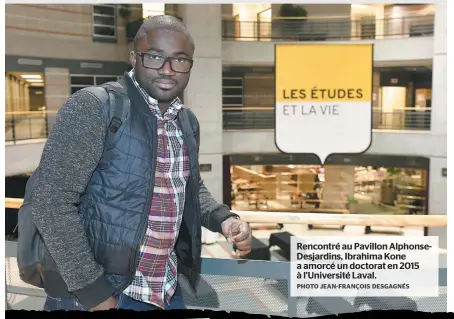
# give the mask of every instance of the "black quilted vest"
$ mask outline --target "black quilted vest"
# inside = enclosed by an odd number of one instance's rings
[[[144,239],[153,190],[157,142],[156,119],[129,77],[125,76],[122,80],[131,103],[125,119],[117,132],[111,135],[99,164],[92,177],[80,203],[79,212],[84,215],[84,223],[88,240],[96,260],[105,269],[106,277],[118,293],[122,291],[132,282],[139,259],[139,249]],[[190,177],[186,187],[186,197],[183,218],[176,247],[176,252],[178,259],[178,273],[186,276],[194,290],[200,273],[201,255],[201,227],[199,193],[198,195],[200,177],[198,159],[199,137],[198,123],[193,113],[188,108],[181,108],[177,117],[188,152],[190,164]],[[61,278],[53,278],[52,291],[60,296],[67,290]],[[103,110],[110,110],[106,105]]]

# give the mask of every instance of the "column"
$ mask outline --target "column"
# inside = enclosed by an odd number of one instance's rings
[[[11,88],[11,84],[10,75],[6,75],[5,78],[5,108],[6,112],[11,112],[12,110],[12,102],[11,97],[12,99]]]
[[[18,110],[21,112],[23,112],[23,104],[22,87],[22,82],[19,80],[17,80],[18,96],[17,95],[18,106]]]
[[[17,78],[11,74],[9,83],[11,98],[10,100],[11,102],[10,110],[13,112],[19,112],[21,111],[20,107],[20,103],[19,84]],[[11,122],[12,128],[11,133],[14,129],[14,138],[20,138],[21,136],[21,130],[20,121],[21,115],[16,113],[11,116]]]
[[[69,70],[65,68],[45,68],[44,77],[44,85],[45,103],[46,109],[49,113],[47,118],[48,124],[48,131],[49,133],[52,127],[55,122],[56,117],[56,113],[66,101],[70,95],[70,81]],[[46,129],[45,127],[42,129]]]
[[[20,112],[20,104],[19,97],[20,99],[19,84],[17,78],[13,77],[13,91],[14,107],[14,111],[16,112]]]
[[[12,94],[11,95],[10,75],[6,74],[5,77],[5,140],[7,141],[12,139],[12,116],[7,114],[12,111],[12,104],[11,100]]]
[[[27,112],[31,110],[30,105],[30,95],[29,86],[30,85],[26,84],[24,86],[24,97],[25,111],[27,111]]]
[[[206,186],[217,201],[222,202],[223,189],[222,158],[222,70],[221,4],[191,4],[189,5],[181,5],[180,12],[183,20],[195,41],[194,67],[191,73],[191,79],[184,93],[184,103],[193,110],[199,121],[201,131],[200,164],[211,164],[211,171],[201,172]],[[205,242],[212,242],[218,237],[204,231]]]
[[[348,200],[354,196],[355,174],[355,166],[344,166],[328,165],[324,167],[325,183],[323,183],[323,195],[322,199],[323,201],[321,207],[332,209],[346,209]]]
[[[383,37],[385,29],[384,22],[385,24],[385,10],[384,5],[377,5],[375,11],[376,9],[375,15],[376,31],[375,29],[376,39],[383,39]]]
[[[446,34],[447,25],[446,22],[446,15],[447,7],[446,0],[439,0],[435,2],[435,19],[434,42],[433,74],[432,87],[432,99],[431,128],[432,140],[437,143],[437,154],[434,154],[430,159],[429,192],[429,214],[447,214],[447,178],[442,176],[441,169],[447,167],[447,101],[446,97],[447,93],[447,74],[446,51],[447,53]],[[440,248],[446,249],[447,245],[447,228],[428,228],[428,235],[440,237]],[[446,255],[444,255],[440,261],[440,267],[446,267]]]
[[[279,22],[283,20],[276,20],[275,17],[276,19],[279,15],[279,12],[281,4],[271,4],[271,13],[272,17],[271,24],[271,30],[272,38],[277,38],[282,36],[282,32],[281,31],[282,24]]]
[[[379,100],[380,92],[380,72],[378,71],[374,71],[373,74],[373,83],[372,81],[373,89],[372,105],[373,123],[373,128],[376,128],[380,126],[381,118],[382,118],[381,105]]]
[[[21,112],[24,112],[25,110],[25,104],[24,82],[21,80],[20,79],[18,83],[19,87],[19,107]]]
[[[221,7],[221,14],[223,21],[222,36],[228,37],[231,41],[235,34],[235,26],[236,24],[233,18],[234,14],[233,13],[233,4],[222,4]]]
[[[233,18],[233,4],[222,4],[221,7],[222,13],[222,18],[226,18],[232,20]]]

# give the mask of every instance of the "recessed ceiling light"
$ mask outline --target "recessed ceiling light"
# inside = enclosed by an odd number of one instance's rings
[[[35,75],[32,74],[28,75],[22,75],[20,76],[24,79],[41,79],[41,75],[37,74]]]
[[[27,82],[36,83],[41,83],[44,81],[41,79],[27,79]]]
[[[352,4],[351,7],[354,8],[359,9],[363,9],[367,8],[367,5],[357,4]]]

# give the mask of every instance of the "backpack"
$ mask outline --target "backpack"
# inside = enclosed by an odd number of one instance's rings
[[[33,187],[39,174],[39,165],[28,180],[26,185],[23,203],[18,213],[18,232],[17,261],[19,270],[19,274],[22,281],[35,287],[44,288],[44,283],[41,274],[42,266],[46,265],[46,249],[45,244],[39,232],[34,223],[31,208]],[[101,101],[102,105],[106,105],[107,99],[110,110],[104,110],[108,115],[105,119],[109,121],[105,144],[107,144],[110,139],[119,129],[125,120],[129,110],[130,100],[124,92],[123,86],[117,82],[109,82],[100,86],[84,88],[94,95]]]

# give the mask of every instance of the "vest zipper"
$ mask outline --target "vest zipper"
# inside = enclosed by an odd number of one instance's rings
[[[193,191],[194,187],[198,187],[195,184],[194,178],[190,172],[190,177],[188,181],[188,183],[191,188],[190,196],[189,197],[193,202],[192,204],[194,217],[196,215],[195,211],[196,205],[196,196],[195,196]],[[188,146],[188,141],[187,134],[190,134],[183,129],[183,125],[181,125],[181,128],[183,132],[183,141],[185,144],[187,148]],[[195,252],[193,248],[195,247],[191,247],[191,256],[193,261],[191,267],[192,270],[194,270]],[[194,245],[194,235],[196,232],[196,223],[193,223],[192,236],[192,246]],[[191,158],[191,153],[189,149],[188,150],[189,167],[192,167]],[[189,127],[192,133],[192,129],[193,130],[192,126]],[[191,186],[192,183],[192,188]]]
[[[146,216],[145,220],[148,220],[149,213],[151,209],[153,192],[154,189],[155,173],[157,165],[157,156],[158,158],[157,149],[157,121],[156,117],[152,117],[154,118],[156,131],[154,132],[153,145],[154,154],[155,160],[153,163],[152,170],[151,182],[148,191],[147,206],[146,204],[147,210],[145,216]],[[148,222],[146,222],[141,224],[140,232],[140,236],[141,240],[138,244],[136,251],[133,257],[134,262],[132,272],[135,277],[135,272],[139,264],[140,259],[139,256],[140,248],[143,243],[148,225]]]
[[[188,117],[185,110],[180,110],[181,117],[183,121],[180,121],[180,127],[183,132],[183,140],[187,148],[188,146],[188,134],[190,133],[195,137],[193,134],[193,128],[191,122]],[[195,221],[193,222],[192,231],[191,255],[192,259],[191,269],[192,271],[190,280],[189,277],[190,285],[195,291],[195,287],[192,287],[194,282],[194,274],[193,276],[195,265],[195,259],[194,238],[197,230]],[[193,201],[192,205],[194,217],[194,220],[196,215],[195,209],[197,208],[196,201],[197,199],[194,193],[194,188],[199,187],[195,183],[194,177],[191,169],[190,177],[188,181],[188,186],[189,184],[191,190],[189,198]],[[188,147],[188,155],[190,167],[192,167],[191,153]],[[183,120],[189,123],[189,131],[184,128]]]
[[[191,251],[192,263],[191,267],[192,271],[191,277],[191,286],[194,285],[193,289],[196,293],[195,281],[196,277],[195,275],[196,267],[196,255],[195,255],[197,250],[194,246],[196,234],[197,233],[196,222],[194,222],[192,232],[192,244]],[[194,193],[194,189],[196,189],[200,186],[196,184],[196,179],[191,175],[191,180],[189,181],[192,185],[191,190],[191,194],[190,198],[192,199],[193,203],[192,203],[194,219],[200,219],[199,215],[196,211],[198,208],[197,202],[198,198]],[[190,127],[191,133],[194,129],[190,123]],[[190,166],[191,168],[191,156],[189,156]],[[187,137],[185,142],[187,146]],[[191,122],[188,118],[188,122],[191,123]],[[186,134],[183,135],[186,137]],[[196,142],[197,144],[197,139]]]

